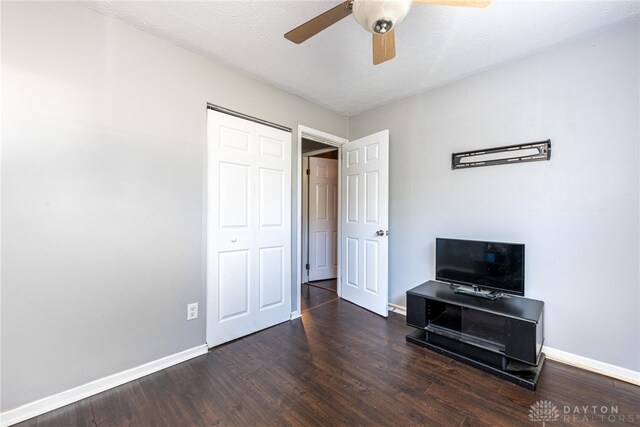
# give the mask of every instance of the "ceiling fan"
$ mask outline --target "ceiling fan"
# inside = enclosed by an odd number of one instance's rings
[[[353,13],[355,19],[364,29],[372,33],[373,43],[373,64],[378,65],[395,57],[395,41],[394,32],[395,28],[403,19],[409,11],[413,3],[484,8],[490,4],[492,0],[347,0],[286,33],[284,37],[298,45],[344,18]]]

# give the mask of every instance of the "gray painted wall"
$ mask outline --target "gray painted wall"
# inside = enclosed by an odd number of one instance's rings
[[[348,134],[348,119],[223,67],[74,3],[2,2],[2,306],[1,411],[6,410],[204,343],[205,339],[204,292],[204,192],[207,101],[293,128],[295,148],[299,123],[344,137]],[[186,322],[186,305],[191,302],[200,302],[200,318]]]
[[[526,296],[545,300],[546,342],[548,346],[640,372],[639,181],[639,26],[637,21],[576,40],[528,58],[350,118],[350,140],[384,129],[390,129],[390,302],[405,305],[405,291],[434,277],[434,240],[437,236],[520,242],[526,243]],[[451,152],[543,140],[552,139],[552,161],[451,171]]]

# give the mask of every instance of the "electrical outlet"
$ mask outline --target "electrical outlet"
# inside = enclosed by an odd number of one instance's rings
[[[198,303],[192,303],[187,305],[187,320],[192,320],[198,318]]]

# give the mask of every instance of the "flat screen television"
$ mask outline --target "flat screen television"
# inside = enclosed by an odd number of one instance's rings
[[[524,244],[464,240],[443,238],[436,238],[436,280],[457,284],[472,286],[488,290],[524,296]]]

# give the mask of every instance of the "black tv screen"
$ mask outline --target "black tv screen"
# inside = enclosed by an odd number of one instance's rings
[[[465,285],[473,286],[518,295],[524,295],[524,244],[503,243],[437,238],[436,243],[436,280]]]

